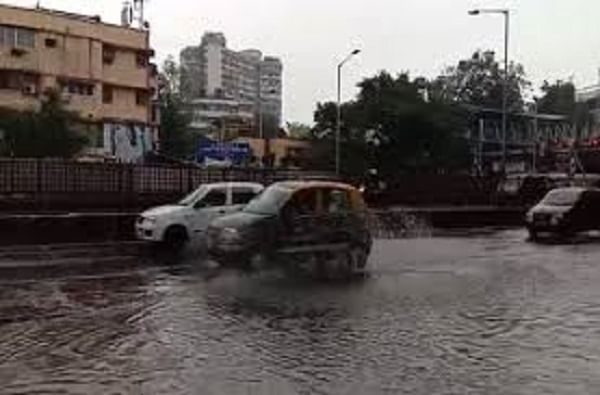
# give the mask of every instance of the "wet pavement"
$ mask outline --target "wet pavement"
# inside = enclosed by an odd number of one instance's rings
[[[600,245],[600,240],[584,238],[568,244],[532,244],[522,230],[490,230],[375,241],[368,275],[348,282],[324,283],[293,279],[276,272],[245,273],[205,268],[200,260],[189,257],[173,266],[139,252],[137,247],[96,246],[87,258],[82,248],[42,249],[46,255],[29,256],[25,250],[0,251],[0,263],[36,260],[61,262],[52,270],[0,270],[0,393],[163,394],[586,394],[600,392]]]

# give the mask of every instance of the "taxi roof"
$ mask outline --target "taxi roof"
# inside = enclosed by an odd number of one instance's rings
[[[301,189],[320,188],[333,188],[342,189],[350,191],[356,190],[356,188],[351,185],[345,183],[333,181],[283,181],[272,184],[280,187],[296,191]]]

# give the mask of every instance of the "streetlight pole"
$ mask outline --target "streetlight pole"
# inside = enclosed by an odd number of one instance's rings
[[[502,171],[506,172],[507,156],[507,140],[506,142],[507,134],[508,112],[508,99],[509,61],[508,57],[509,43],[509,35],[510,11],[507,9],[477,9],[469,11],[469,14],[474,16],[482,14],[499,14],[503,15],[505,20],[504,29],[504,68],[502,96]]]
[[[337,106],[336,123],[335,146],[335,165],[336,175],[339,176],[340,174],[340,145],[341,123],[341,84],[342,80],[341,77],[341,73],[343,65],[347,62],[354,56],[360,53],[362,51],[359,49],[355,49],[341,62],[337,65]]]

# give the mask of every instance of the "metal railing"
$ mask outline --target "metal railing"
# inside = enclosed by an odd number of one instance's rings
[[[331,173],[281,169],[237,168],[216,169],[191,166],[167,166],[120,164],[86,163],[58,160],[34,159],[0,159],[0,194],[36,194],[107,193],[156,194],[183,194],[189,192],[204,183],[228,181],[253,181],[268,184],[279,180],[322,179],[335,179]]]

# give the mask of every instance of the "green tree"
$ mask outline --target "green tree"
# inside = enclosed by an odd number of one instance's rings
[[[544,81],[541,90],[543,94],[537,101],[538,113],[558,114],[565,115],[571,118],[574,116],[576,107],[575,94],[575,86],[570,82],[565,82],[558,80],[551,85],[548,81]]]
[[[160,150],[161,154],[171,157],[184,159],[190,157],[193,153],[195,140],[193,135],[189,131],[188,127],[191,120],[185,109],[185,104],[181,97],[179,89],[180,71],[178,66],[171,55],[164,62],[162,66],[161,81],[161,85],[159,89],[159,98],[161,118],[160,139]]]
[[[353,175],[361,175],[369,168],[377,168],[382,175],[390,177],[400,172],[426,171],[433,172],[452,171],[464,166],[468,158],[466,144],[462,138],[465,126],[462,112],[456,107],[438,100],[426,101],[423,93],[424,79],[420,78],[413,80],[406,74],[401,74],[395,77],[384,71],[375,76],[364,80],[359,85],[360,91],[356,100],[343,104],[341,109],[343,122],[341,129],[342,150],[341,155],[343,172]],[[318,103],[314,118],[316,124],[313,130],[313,138],[332,141],[328,146],[333,148],[336,120],[336,105],[332,103]],[[333,157],[330,150],[328,157]]]
[[[310,126],[302,123],[296,122],[287,122],[286,128],[290,137],[298,139],[309,139],[312,135]]]
[[[68,111],[64,107],[58,92],[51,90],[46,92],[41,102],[39,111],[31,110],[23,112],[7,112],[1,117],[0,126],[4,133],[3,155],[18,157],[30,157],[39,158],[43,157],[70,158],[78,154],[88,141],[86,137],[76,131],[73,126],[78,119],[76,114]]]
[[[461,60],[456,66],[448,67],[442,74],[431,83],[429,88],[431,96],[435,99],[469,105],[497,109],[502,109],[504,77],[504,73],[496,59],[493,51],[477,51],[469,59]],[[524,107],[523,93],[532,85],[526,78],[524,67],[520,64],[512,62],[509,64],[508,81],[508,106],[511,111],[522,111]]]

